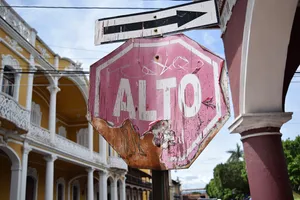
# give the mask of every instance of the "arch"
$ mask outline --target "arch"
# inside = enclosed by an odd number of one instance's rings
[[[84,77],[83,79],[76,75],[72,77],[67,75],[68,74],[63,74],[63,75],[59,77],[58,82],[59,80],[59,79],[63,78],[63,77],[68,79],[74,83],[74,85],[76,85],[80,91],[85,101],[85,102],[87,106],[88,100],[88,85]],[[84,85],[86,84],[87,86],[85,87]]]
[[[75,180],[72,184],[72,199],[80,200],[80,184],[78,180]]]
[[[108,176],[107,181],[107,200],[113,200],[113,190],[114,178],[112,176]]]
[[[11,174],[10,193],[10,198],[11,200],[16,199],[18,199],[18,195],[20,194],[21,188],[20,189],[21,183],[20,185],[21,179],[21,163],[20,158],[19,158],[17,153],[3,141],[3,137],[0,137],[0,148],[9,158],[11,162]]]
[[[32,178],[34,182],[33,183],[33,199],[36,200],[37,200],[38,194],[38,174],[36,169],[34,168],[28,167],[27,172],[27,180],[28,182],[28,177],[31,177]],[[26,190],[27,190],[28,184],[26,184]],[[27,195],[27,191],[26,192]]]
[[[52,75],[47,73],[45,77],[46,77],[49,83],[49,85],[55,85],[55,81],[53,76]],[[35,68],[36,66],[36,70],[40,70],[38,69],[45,71],[46,71],[48,70],[40,65],[36,65]]]
[[[240,76],[239,109],[239,114],[270,112],[282,112],[282,102],[283,85],[286,57],[287,59],[287,49],[290,39],[290,35],[294,17],[298,2],[298,0],[292,0],[288,2],[278,1],[275,2],[271,0],[263,1],[254,0],[252,1],[248,1],[244,33],[242,46],[241,69]],[[272,2],[273,9],[269,9],[265,6]],[[280,20],[282,26],[278,26],[278,20]],[[267,23],[268,28],[265,28]],[[277,14],[280,12],[280,16]]]

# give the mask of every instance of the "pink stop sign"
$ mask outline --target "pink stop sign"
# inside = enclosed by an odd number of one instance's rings
[[[128,41],[109,55],[92,65],[90,73],[89,114],[90,119],[96,118],[105,120],[112,127],[121,127],[125,120],[130,119],[133,129],[141,139],[147,134],[153,134],[152,145],[157,146],[160,150],[158,155],[161,169],[187,168],[193,162],[226,121],[229,115],[227,88],[227,75],[223,67],[224,60],[217,56],[182,34],[162,38],[148,39],[133,39]],[[116,146],[125,144],[113,144],[105,133],[100,132],[114,148],[118,150]],[[150,168],[151,167],[134,164],[132,166]],[[123,152],[119,152],[123,158],[127,158]],[[147,144],[142,151],[147,153]]]

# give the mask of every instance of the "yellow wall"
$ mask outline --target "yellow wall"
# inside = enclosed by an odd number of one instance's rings
[[[38,95],[36,94],[39,93],[40,95],[40,91],[34,90],[32,94],[32,99],[35,103],[39,104],[41,109],[42,115],[41,126],[46,129],[48,129],[49,113],[49,107],[47,103],[48,102],[44,102],[46,101]]]
[[[42,44],[41,41],[40,42],[37,38],[36,42],[35,47],[37,50],[38,51],[41,53],[40,49],[38,48],[40,47],[45,49],[48,51],[46,51],[49,56],[49,58],[45,58],[50,64],[54,65],[54,56],[45,45]]]
[[[12,142],[8,142],[8,145],[15,151],[19,158],[22,163],[23,146],[20,144],[19,144]]]
[[[0,155],[0,198],[4,200],[9,200],[10,192],[10,188],[11,172],[10,167],[11,169],[11,163],[8,157],[9,156],[6,156]]]
[[[6,36],[10,38],[11,39],[12,39],[4,30],[0,28],[0,38],[1,38],[6,42],[8,43],[8,39],[7,41]],[[22,47],[23,51],[17,51],[20,53],[26,58],[29,60],[30,58],[30,53],[23,48]],[[21,47],[20,44],[19,46]]]
[[[98,132],[94,130],[93,133],[93,148],[94,152],[99,152],[99,133]]]
[[[20,66],[23,70],[26,69],[27,71],[29,64],[26,62],[20,57],[3,44],[1,42],[0,44],[0,54],[8,55],[12,55],[14,58],[18,60]],[[26,106],[26,102],[27,86],[27,75],[21,75],[21,84],[26,84],[20,86],[19,95],[19,103],[24,107]]]
[[[62,59],[60,59],[59,62],[59,70],[63,70],[67,67],[69,67],[71,63],[69,61]]]

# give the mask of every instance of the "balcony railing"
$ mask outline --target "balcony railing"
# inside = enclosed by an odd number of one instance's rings
[[[104,162],[103,158],[101,158],[99,153],[95,152],[93,152],[91,156],[90,152],[91,151],[87,148],[64,137],[56,134],[55,137],[54,142],[52,145],[50,138],[50,134],[49,130],[43,128],[33,124],[31,124],[30,130],[26,136],[29,139],[40,144],[41,144],[62,152],[69,155],[77,157],[77,158],[92,162],[99,164],[103,164]]]
[[[116,157],[110,156],[112,157],[109,157],[108,163],[110,167],[111,168],[117,170],[121,170],[128,171],[128,167],[126,163],[122,158]]]
[[[2,118],[16,125],[17,127],[26,131],[30,130],[29,129],[30,116],[30,112],[21,106],[19,104],[14,98],[2,92],[0,92],[0,118]]]
[[[126,183],[142,187],[150,189],[152,189],[152,183],[144,181],[142,179],[138,177],[130,176],[132,175],[127,174],[126,177]]]

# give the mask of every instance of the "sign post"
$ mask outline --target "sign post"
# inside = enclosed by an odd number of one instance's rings
[[[105,43],[121,41],[134,38],[160,36],[171,33],[175,33],[197,28],[203,28],[217,26],[219,22],[219,19],[217,7],[215,0],[201,0],[194,2],[155,11],[146,12],[107,18],[97,20],[95,28],[95,44],[97,45]]]
[[[89,119],[95,128],[131,167],[158,170],[182,169],[190,166],[213,138],[229,117],[229,110],[227,80],[227,74],[223,65],[223,60],[183,34],[161,38],[149,39],[135,39],[129,40],[113,52],[91,66],[90,72]]]

